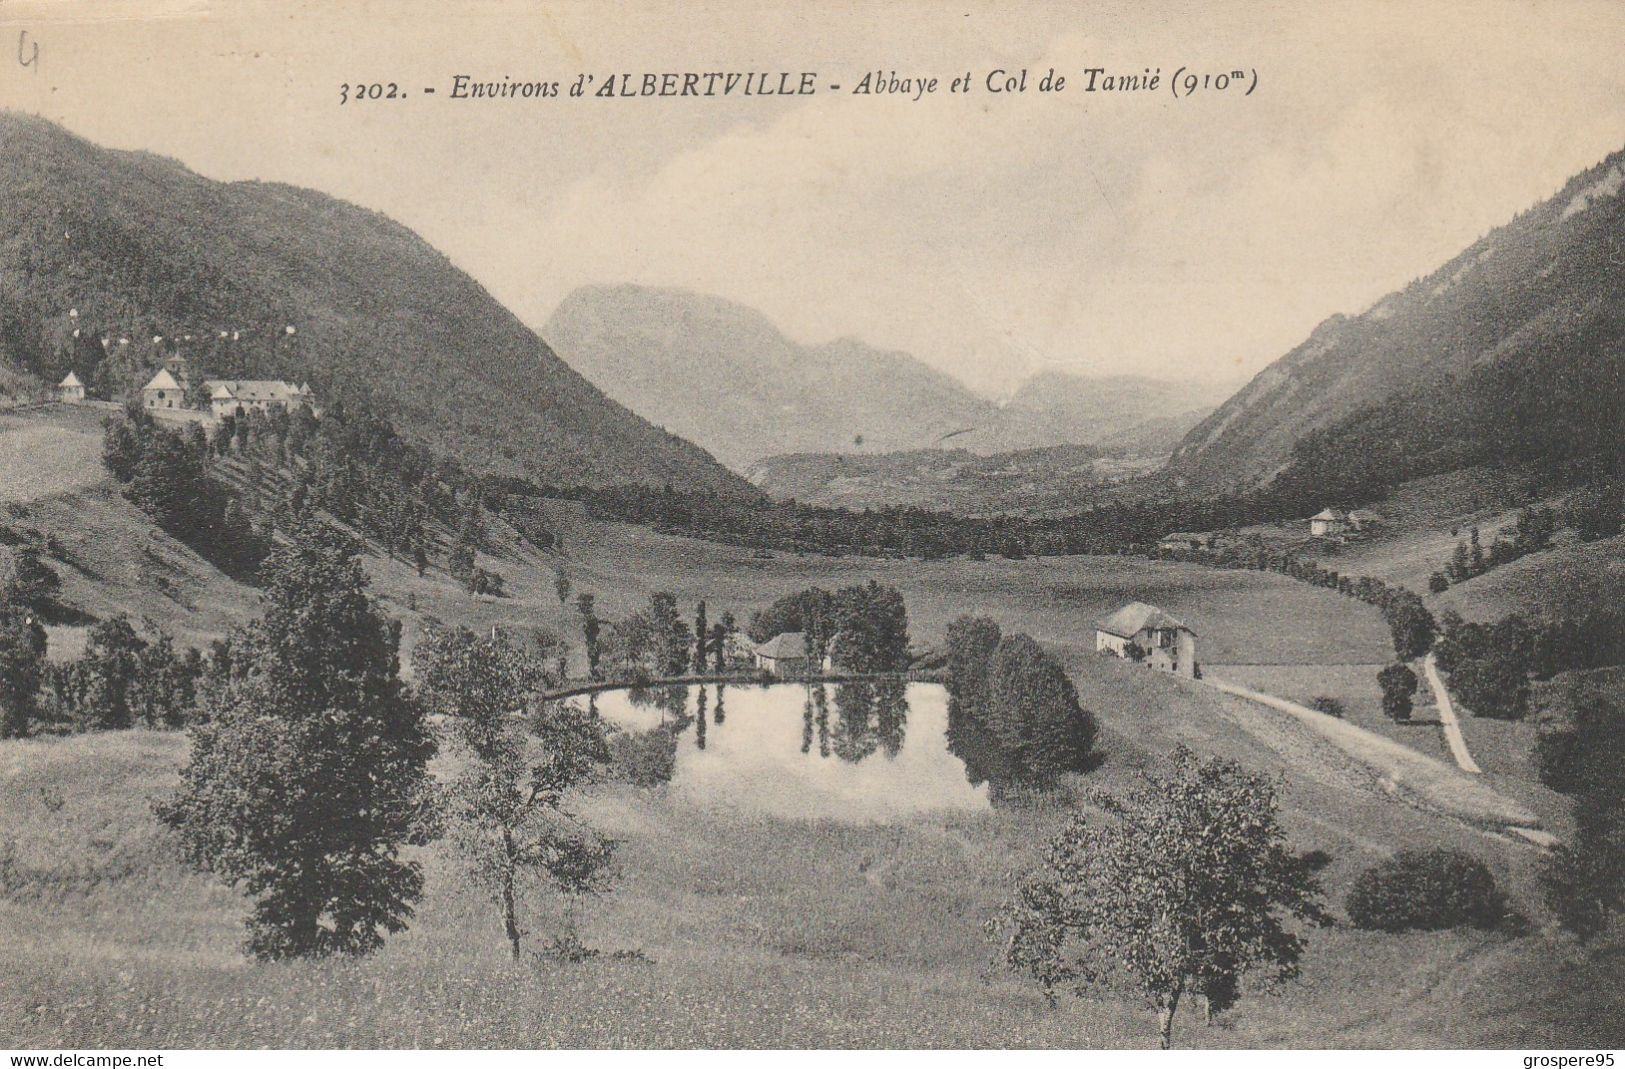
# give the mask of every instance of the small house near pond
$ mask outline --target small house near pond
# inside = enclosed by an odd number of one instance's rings
[[[1136,601],[1127,604],[1096,625],[1096,652],[1141,662],[1150,667],[1175,674],[1194,678],[1197,670],[1196,635],[1187,625],[1153,605]]]
[[[752,655],[757,668],[779,677],[790,677],[809,674],[815,667],[812,661],[804,632],[787,632],[782,633],[755,647]],[[828,668],[827,657],[823,667]]]

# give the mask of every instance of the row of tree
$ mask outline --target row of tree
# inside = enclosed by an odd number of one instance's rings
[[[834,670],[863,673],[906,671],[910,663],[908,620],[904,598],[896,588],[872,580],[832,591],[814,587],[786,595],[754,615],[746,632],[758,644],[786,632],[800,632],[805,638],[808,660],[820,666],[827,656]]]
[[[1582,693],[1568,716],[1556,719],[1544,729],[1535,752],[1542,782],[1573,799],[1575,833],[1545,859],[1539,876],[1547,904],[1565,927],[1587,940],[1602,932],[1611,917],[1625,911],[1625,702],[1605,687],[1593,687]]]
[[[432,629],[415,654],[419,685],[409,689],[398,674],[399,623],[384,616],[368,592],[356,542],[325,523],[308,521],[295,527],[264,563],[265,615],[233,632],[218,648],[199,695],[200,712],[191,729],[191,755],[178,792],[158,809],[161,819],[177,831],[187,858],[253,897],[247,949],[261,959],[367,952],[407,926],[423,889],[422,867],[403,848],[446,835],[476,883],[488,891],[515,957],[520,953],[528,898],[544,885],[560,888],[572,899],[604,889],[613,845],[567,811],[566,794],[589,778],[607,754],[598,718],[540,696],[558,677],[556,642],[520,643],[505,636],[478,637],[464,629]],[[427,767],[437,747],[429,716],[443,716],[461,758],[458,777],[438,790]],[[585,952],[569,927],[554,949],[577,956]]]
[[[1004,635],[995,620],[964,615],[951,623],[947,631],[948,742],[951,750],[964,762],[971,783],[988,782],[995,798],[1019,796],[1027,789],[1051,787],[1062,773],[1090,771],[1100,761],[1094,745],[1098,729],[1094,714],[1081,706],[1073,683],[1056,659],[1025,634]]]
[[[1498,535],[1487,552],[1483,548],[1479,529],[1476,525],[1471,528],[1468,539],[1458,542],[1447,565],[1430,576],[1429,587],[1431,593],[1441,593],[1453,584],[1460,583],[1520,558],[1549,548],[1558,524],[1558,513],[1552,508],[1530,507],[1519,512],[1511,539]]]
[[[1607,667],[1625,663],[1625,609],[1617,605],[1601,605],[1579,613],[1530,617],[1513,613],[1494,623],[1470,623],[1451,611],[1440,615],[1441,637],[1435,648],[1436,663],[1448,676],[1451,687],[1475,715],[1504,719],[1518,719],[1528,714],[1531,679],[1548,679],[1562,671]]]
[[[1374,577],[1346,575],[1299,557],[1289,551],[1269,548],[1261,544],[1236,544],[1213,549],[1183,551],[1177,555],[1180,559],[1222,568],[1273,571],[1305,583],[1333,590],[1379,608],[1388,626],[1396,657],[1402,661],[1423,655],[1431,648],[1437,629],[1436,622],[1419,595],[1403,587]]]
[[[208,475],[208,461],[214,450],[201,425],[194,423],[184,432],[161,426],[149,415],[134,405],[122,419],[110,421],[105,428],[102,459],[112,477],[124,486],[125,496],[166,531],[230,574],[241,578],[251,578],[270,547],[270,525],[255,526],[237,497]]]

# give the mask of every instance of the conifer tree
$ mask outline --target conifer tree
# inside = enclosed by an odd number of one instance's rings
[[[398,678],[399,623],[385,618],[369,595],[356,544],[341,533],[314,520],[298,526],[265,563],[265,616],[233,632],[229,640],[230,670],[207,687],[205,717],[192,731],[192,752],[178,793],[159,808],[161,818],[178,832],[188,860],[241,888],[254,899],[247,947],[261,959],[368,952],[405,927],[423,887],[419,866],[400,857],[402,846],[425,838],[424,814],[430,794],[427,763],[435,748],[422,712]]]

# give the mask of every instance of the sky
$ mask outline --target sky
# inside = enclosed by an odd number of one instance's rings
[[[996,397],[1039,370],[1232,380],[1252,375],[1301,341],[1327,315],[1361,312],[1625,143],[1625,4],[1606,2],[1037,3],[791,2],[578,3],[175,0],[0,0],[0,105],[43,115],[101,144],[168,155],[210,178],[276,180],[315,188],[385,213],[415,230],[537,329],[572,288],[593,283],[679,286],[754,306],[802,343],[852,336],[913,355]],[[816,94],[786,97],[452,100],[452,79],[559,81],[650,71],[816,71]],[[1176,69],[1257,72],[1257,88],[1173,97],[1167,86]],[[939,78],[937,91],[918,98],[851,93],[866,71]],[[1154,92],[1083,92],[1087,68],[1162,74]],[[403,99],[340,103],[340,86],[379,82],[407,90]],[[1029,72],[1026,93],[988,93],[984,78],[994,69]],[[1036,90],[1051,67],[1069,83],[1059,93]],[[950,93],[952,79],[970,73],[972,92]]]

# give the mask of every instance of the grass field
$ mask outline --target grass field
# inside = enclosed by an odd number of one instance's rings
[[[712,617],[729,608],[742,620],[780,595],[811,585],[833,587],[873,579],[896,585],[906,596],[914,638],[939,644],[950,621],[964,612],[991,616],[1008,630],[1025,631],[1044,643],[1093,647],[1093,623],[1130,600],[1148,600],[1182,619],[1197,632],[1200,662],[1331,663],[1372,662],[1389,655],[1389,636],[1377,612],[1352,600],[1269,573],[1231,571],[1123,557],[1051,557],[1022,560],[903,561],[778,554],[758,560],[742,549],[662,535],[640,528],[602,523],[595,528],[592,544],[568,548],[569,571],[577,589],[597,591],[601,613],[614,614],[638,607],[653,590],[673,590],[683,604],[708,597]]]
[[[173,1046],[731,1046],[1139,1046],[1154,1043],[1152,1014],[1130,999],[1069,1000],[1049,1011],[1036,991],[996,972],[979,924],[1006,892],[1005,871],[1023,863],[1057,812],[1001,811],[868,829],[676,808],[658,793],[605,787],[586,804],[585,814],[623,841],[618,891],[587,910],[586,939],[605,950],[639,950],[653,960],[512,966],[491,913],[432,847],[423,853],[429,888],[412,928],[369,959],[253,966],[237,955],[241,900],[175,864],[171,844],[149,815],[151,802],[171,789],[185,749],[182,736],[141,732],[0,744],[0,803],[10,818],[0,917],[0,1042],[18,1047]],[[1339,927],[1313,933],[1303,977],[1275,997],[1254,997],[1209,1029],[1196,1008],[1176,1024],[1176,1043],[1203,1046],[1619,1046],[1625,1018],[1616,987],[1618,942],[1590,956],[1558,938],[1455,932],[1386,937]],[[1288,821],[1295,842],[1334,853],[1326,878],[1336,898],[1368,854],[1343,837],[1357,824],[1365,835],[1463,844],[1486,856],[1512,885],[1523,854],[1469,839],[1420,816],[1373,824],[1358,802],[1331,830],[1297,809],[1320,788],[1289,792]]]
[[[1212,665],[1213,674],[1235,683],[1309,706],[1317,697],[1329,697],[1343,703],[1346,721],[1411,747],[1432,758],[1449,763],[1454,762],[1438,727],[1438,719],[1424,680],[1418,692],[1411,723],[1397,724],[1381,712],[1381,690],[1375,678],[1383,663],[1364,665]]]
[[[0,504],[31,500],[98,482],[102,475],[100,460],[102,436],[100,420],[105,413],[92,409],[64,405],[18,413],[0,412]]]
[[[1102,998],[1047,1009],[1037,991],[998,973],[979,927],[1062,814],[1060,807],[931,817],[866,828],[688,808],[661,793],[604,785],[582,802],[583,813],[622,842],[618,890],[589,910],[586,938],[605,950],[639,950],[651,959],[511,966],[492,914],[434,846],[422,851],[429,889],[410,930],[367,960],[253,966],[240,955],[242,898],[181,866],[150,811],[186,757],[183,735],[136,732],[0,743],[0,1044],[12,1046],[1117,1046],[1154,1044],[1152,1013],[1130,999]],[[879,579],[905,592],[915,640],[937,644],[954,616],[977,612],[1039,639],[1057,654],[1101,723],[1105,763],[1089,780],[1118,791],[1178,743],[1280,776],[1283,820],[1294,847],[1330,856],[1322,875],[1335,908],[1358,872],[1401,847],[1448,844],[1481,856],[1537,926],[1529,937],[1460,932],[1387,937],[1338,927],[1313,934],[1303,977],[1275,998],[1250,998],[1210,1029],[1195,1008],[1175,1026],[1177,1044],[1212,1046],[1619,1046],[1625,1038],[1617,937],[1588,952],[1546,933],[1532,878],[1538,851],[1398,801],[1373,774],[1280,713],[1092,652],[1094,620],[1133,598],[1157,603],[1198,631],[1200,659],[1299,696],[1346,694],[1356,723],[1371,725],[1375,666],[1391,656],[1385,626],[1371,607],[1279,576],[1121,558],[899,561],[752,553],[610,523],[573,528],[561,555],[509,544],[480,563],[505,575],[510,598],[469,598],[440,570],[419,578],[407,564],[372,555],[366,564],[387,612],[405,619],[408,646],[430,615],[476,627],[548,627],[576,640],[574,593],[593,592],[605,618],[643,607],[654,590],[674,591],[685,614],[704,596],[713,620],[729,609],[742,621],[787,591]],[[10,524],[58,537],[65,600],[94,616],[129,610],[198,643],[257,613],[257,596],[154,528],[99,476],[12,501]],[[553,588],[558,567],[573,584],[568,603]],[[54,656],[71,649],[72,634],[56,634]],[[1506,738],[1507,777],[1518,739]]]

